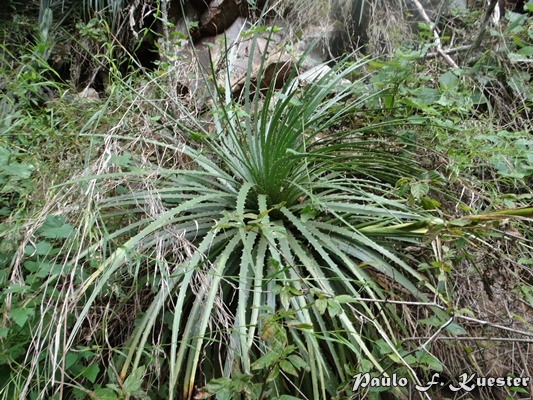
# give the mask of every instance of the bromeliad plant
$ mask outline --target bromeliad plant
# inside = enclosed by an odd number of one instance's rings
[[[417,241],[431,221],[427,214],[409,208],[394,196],[394,184],[400,177],[416,177],[421,173],[411,160],[387,149],[391,144],[365,138],[365,131],[347,129],[350,114],[362,103],[353,94],[355,83],[343,84],[365,61],[350,64],[342,63],[301,90],[289,83],[281,90],[253,91],[258,85],[247,79],[241,104],[232,100],[228,86],[214,97],[217,134],[188,132],[202,142],[202,149],[156,143],[191,160],[186,169],[165,168],[161,165],[136,164],[123,154],[115,159],[128,172],[116,172],[110,176],[128,181],[130,189],[102,196],[100,191],[78,232],[87,236],[93,223],[108,229],[94,245],[77,248],[75,257],[65,262],[72,277],[80,267],[85,277],[57,317],[46,317],[44,341],[52,343],[49,360],[57,375],[44,386],[60,382],[76,382],[77,376],[67,368],[80,351],[80,338],[98,309],[113,308],[117,317],[131,301],[127,291],[135,290],[144,310],[124,343],[110,337],[102,317],[106,353],[111,350],[109,379],[93,369],[80,375],[102,385],[92,390],[93,398],[139,395],[142,370],[155,371],[144,378],[146,388],[160,385],[171,399],[215,395],[219,398],[231,398],[231,391],[252,399],[292,395],[301,398],[330,399],[350,378],[350,368],[365,360],[365,367],[381,373],[386,368],[371,347],[380,338],[395,350],[406,327],[391,305],[356,301],[361,298],[380,300],[391,297],[396,286],[404,296],[423,301],[436,290],[408,264],[400,249]],[[140,190],[135,180],[150,182],[150,190]],[[76,181],[92,183],[107,177],[94,176]],[[51,318],[60,328],[49,329]],[[97,266],[89,275],[87,266]],[[161,207],[152,207],[157,198]]]

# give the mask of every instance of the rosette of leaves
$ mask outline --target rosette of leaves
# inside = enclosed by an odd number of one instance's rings
[[[145,375],[145,387],[165,387],[170,399],[193,397],[202,386],[202,395],[231,398],[230,389],[248,398],[272,398],[287,395],[318,399],[334,397],[339,386],[351,380],[350,369],[362,360],[377,372],[385,370],[372,348],[372,341],[382,338],[393,347],[405,327],[390,305],[357,301],[361,298],[383,300],[391,294],[386,282],[393,282],[405,296],[425,301],[424,293],[434,293],[434,288],[408,264],[400,249],[419,240],[429,222],[428,216],[411,208],[394,196],[394,184],[399,178],[420,175],[413,161],[389,150],[390,145],[365,134],[381,126],[349,130],[349,117],[361,107],[363,99],[353,95],[358,82],[348,83],[344,80],[366,62],[349,63],[342,62],[302,89],[289,82],[281,91],[254,89],[262,86],[247,76],[241,103],[232,99],[229,84],[214,96],[216,134],[188,132],[202,142],[201,151],[191,146],[160,145],[186,156],[191,161],[188,169],[165,168],[161,165],[137,165],[125,156],[121,162],[130,169],[124,175],[130,183],[151,177],[151,191],[132,190],[103,197],[96,205],[100,225],[115,226],[99,244],[78,252],[76,260],[91,256],[93,272],[80,283],[72,307],[77,309],[76,319],[69,328],[64,353],[77,343],[85,321],[102,299],[124,286],[132,287],[131,279],[124,283],[124,273],[129,270],[141,293],[149,281],[154,289],[128,340],[115,347],[122,356],[114,361],[119,380],[142,367],[163,369],[164,373]],[[168,273],[156,273],[162,249],[175,247],[177,242],[188,243]],[[153,196],[159,198],[165,209],[156,215],[142,216]],[[165,354],[156,359],[148,354],[157,347]],[[117,311],[129,300],[117,297]],[[233,386],[216,385],[223,378]],[[129,220],[128,225],[116,227],[118,221]],[[141,261],[151,268],[135,268]],[[421,288],[412,283],[425,282]]]

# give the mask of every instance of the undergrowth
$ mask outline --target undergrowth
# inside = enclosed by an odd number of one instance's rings
[[[297,88],[290,80],[279,90],[252,81],[252,60],[240,99],[232,98],[229,77],[216,80],[212,75],[232,62],[229,48],[223,66],[211,64],[211,110],[204,114],[176,96],[171,77],[181,75],[171,62],[161,62],[155,72],[126,73],[116,59],[111,24],[93,20],[108,41],[92,66],[106,66],[108,83],[98,99],[89,99],[59,80],[49,64],[53,39],[42,30],[34,30],[35,44],[21,46],[17,40],[2,45],[0,100],[0,307],[0,398],[117,398],[315,399],[378,398],[383,390],[400,399],[414,394],[413,387],[378,388],[352,393],[352,376],[369,372],[374,378],[396,374],[420,385],[436,373],[452,381],[461,373],[531,376],[532,357],[527,340],[533,337],[530,310],[533,306],[531,240],[533,153],[529,123],[530,91],[528,66],[531,16],[510,14],[500,31],[490,31],[491,37],[508,45],[487,52],[472,65],[454,70],[427,56],[422,30],[419,46],[403,47],[387,58],[370,60],[353,54],[306,86]],[[255,40],[270,40],[273,29],[255,28],[246,33]],[[501,388],[500,396],[522,396],[526,388]],[[450,398],[454,395],[435,387],[431,398]],[[496,396],[495,392],[480,388],[480,397]],[[501,108],[512,99],[514,107]]]

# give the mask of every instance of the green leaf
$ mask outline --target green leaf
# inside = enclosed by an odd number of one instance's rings
[[[349,295],[338,295],[340,296],[336,296],[335,299],[337,302],[341,304],[346,303],[350,303],[355,302],[355,298]]]
[[[296,98],[297,97],[291,96],[287,103],[288,104],[295,106],[300,106],[304,105]],[[286,100],[288,97],[289,96],[285,94],[280,92],[274,92],[274,95],[280,99],[282,100]]]
[[[328,299],[327,301],[328,307],[328,312],[329,316],[333,318],[334,317],[342,312],[342,309],[340,305],[337,301]]]
[[[72,352],[68,352],[66,356],[65,357],[65,369],[67,370],[77,362],[79,358],[78,354]]]
[[[528,56],[533,56],[533,47],[531,46],[527,46],[518,50],[517,53],[521,55]]]
[[[316,209],[309,205],[306,205],[302,210],[300,213],[300,217],[303,223],[307,223],[307,222],[316,218],[320,213],[320,211]]]
[[[300,323],[299,321],[288,321],[287,324],[288,327],[300,330],[313,330],[313,325],[304,323]]]
[[[72,235],[74,231],[73,227],[65,222],[65,218],[61,216],[56,216],[48,215],[46,218],[45,223],[37,230],[37,234],[40,236],[51,239],[65,239]]]
[[[121,400],[121,398],[117,397],[113,390],[106,388],[99,388],[93,392],[91,398],[93,398],[99,400]]]
[[[267,377],[267,382],[271,382],[275,380],[278,376],[280,371],[280,369],[278,365],[275,365],[269,373]]]
[[[230,400],[232,399],[234,395],[229,387],[216,393],[216,399],[219,400]]]
[[[379,348],[381,356],[382,355],[386,355],[393,352],[393,350],[390,346],[386,341],[382,339],[378,339],[376,342],[376,344]]]
[[[289,361],[293,364],[295,368],[299,370],[302,369],[309,371],[309,366],[307,362],[297,354],[292,354],[287,357]]]
[[[283,371],[289,374],[294,376],[298,376],[298,374],[296,368],[294,367],[292,363],[286,360],[281,360],[279,365]]]
[[[439,78],[439,83],[442,89],[450,90],[456,87],[458,82],[458,78],[457,77],[453,72],[449,71],[445,73]]]
[[[28,255],[41,255],[45,256],[50,254],[53,247],[51,243],[47,241],[41,241],[35,244],[35,246],[29,245],[25,247],[25,254]]]
[[[210,393],[214,394],[218,392],[231,386],[232,381],[231,380],[231,379],[224,377],[213,379],[207,384],[207,388]]]
[[[123,384],[124,391],[130,395],[136,395],[141,387],[143,380],[143,376],[145,368],[144,366],[140,366],[133,371],[126,379]]]
[[[288,310],[290,305],[290,300],[292,296],[288,291],[284,289],[284,290],[281,291],[280,296],[280,300],[285,310]]]
[[[456,219],[448,222],[449,225],[452,226],[462,227],[467,226],[472,223],[470,222],[472,221],[465,219]]]
[[[417,360],[414,356],[410,355],[403,357],[403,362],[400,358],[397,353],[391,353],[387,355],[387,356],[396,363],[399,364],[404,365],[404,361],[408,364],[413,366],[417,364]]]
[[[265,237],[270,240],[278,239],[282,239],[286,237],[286,232],[284,227],[279,225],[276,225],[272,223],[268,223],[270,224],[266,224],[262,225],[262,232]]]
[[[328,305],[328,300],[326,299],[316,299],[315,301],[315,305],[319,313],[323,315],[326,310]]]
[[[18,181],[28,179],[35,168],[32,164],[26,163],[20,163],[13,160],[18,157],[18,154],[12,152],[0,146],[0,185]],[[12,190],[17,190],[16,186],[10,186],[1,189],[0,193],[7,193]]]
[[[427,353],[428,352],[423,352],[423,353],[419,358],[419,362],[422,364],[426,365],[429,369],[433,371],[441,372],[443,371],[443,367],[439,360],[431,354]]]
[[[238,393],[245,393],[249,391],[250,387],[250,382],[251,376],[246,374],[236,372],[236,373],[233,374],[233,381],[232,379],[233,390]]]
[[[39,264],[39,269],[36,275],[37,277],[42,278],[49,276],[55,276],[59,275],[63,272],[64,268],[64,265],[46,262]]]
[[[414,198],[421,198],[421,197],[426,195],[429,191],[429,184],[425,182],[418,182],[411,185],[411,193]]]
[[[459,336],[466,335],[468,334],[464,328],[463,328],[459,325],[455,323],[452,323],[445,328],[447,332],[449,332],[455,336]]]
[[[34,314],[34,309],[32,308],[20,309],[22,308],[15,308],[10,311],[9,315],[12,320],[18,325],[21,327],[25,324],[29,317],[33,316]]]
[[[216,400],[232,400],[232,390],[231,392],[232,381],[228,378],[223,377],[221,378],[213,379],[207,384],[207,388],[209,393],[216,394]]]
[[[93,364],[84,369],[84,371],[80,374],[87,379],[92,383],[94,383],[100,371],[98,364]]]
[[[252,370],[259,370],[263,369],[268,368],[276,364],[280,357],[280,356],[281,355],[274,351],[269,351],[254,362],[251,366]]]
[[[8,286],[8,288],[3,291],[4,294],[15,293],[23,293],[30,289],[30,286],[28,285],[12,284]]]
[[[421,203],[425,210],[436,210],[440,208],[441,204],[439,201],[426,197],[424,197],[420,199],[420,201]]]

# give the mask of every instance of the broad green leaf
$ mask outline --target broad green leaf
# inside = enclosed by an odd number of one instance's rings
[[[79,357],[78,354],[71,352],[69,352],[65,357],[65,369],[67,369],[67,370],[78,361]]]
[[[275,380],[279,375],[280,369],[279,365],[275,365],[268,374],[266,382],[271,382]]]
[[[528,46],[521,48],[518,50],[517,51],[518,54],[526,56],[533,56],[533,46]]]
[[[234,395],[229,387],[221,390],[216,393],[216,399],[219,400],[232,400]]]
[[[280,300],[285,310],[288,310],[290,306],[290,300],[292,296],[291,295],[288,291],[284,289],[284,290],[280,291],[282,292],[278,295],[280,296]]]
[[[238,373],[234,373],[232,377],[233,378],[232,380],[233,390],[238,393],[244,393],[250,390],[250,384],[251,386],[250,380],[251,376],[246,374]]]
[[[207,385],[207,389],[208,389],[210,393],[216,393],[231,386],[231,379],[223,377],[222,378],[212,379]]]
[[[304,207],[304,208],[300,213],[300,217],[303,223],[307,223],[310,220],[312,220],[316,218],[320,213],[320,211],[315,209],[309,205],[308,205]]]
[[[355,298],[349,295],[339,295],[335,297],[335,300],[339,303],[343,304],[344,303],[350,303],[355,302]]]
[[[23,309],[19,308],[15,308],[10,311],[9,315],[12,320],[18,325],[21,327],[25,324],[29,317],[33,316],[35,312],[36,311],[32,308],[27,308]]]
[[[41,255],[45,256],[50,254],[53,247],[51,243],[47,241],[41,241],[35,244],[35,246],[31,245],[26,246],[25,250],[25,254],[28,255]]]
[[[290,362],[286,360],[281,360],[279,364],[280,368],[285,372],[292,375],[297,376],[298,376],[297,370],[296,369],[291,362]]]
[[[439,79],[439,83],[442,89],[450,90],[456,87],[458,83],[458,79],[456,75],[451,71],[449,71],[441,75]]]
[[[10,284],[3,292],[4,294],[15,293],[23,293],[29,290],[30,288],[30,286],[26,285],[14,284]]]
[[[429,369],[433,371],[441,372],[443,371],[443,367],[439,360],[431,354],[424,352],[419,358],[419,362],[424,365],[426,365]]]
[[[400,358],[397,353],[391,353],[386,355],[396,363],[399,364],[404,365],[404,361],[409,365],[417,365],[417,359],[412,355],[408,355],[404,357],[403,358],[403,362]]]
[[[288,359],[294,366],[297,370],[303,369],[307,371],[309,370],[309,366],[305,360],[299,356],[295,354],[288,355]]]
[[[466,330],[456,323],[450,323],[445,329],[449,332],[455,336],[459,336],[466,335],[468,334]]]
[[[280,355],[276,352],[271,350],[262,356],[254,362],[251,366],[252,370],[259,370],[267,368],[269,368],[275,364],[279,359]]]
[[[91,398],[93,398],[99,400],[121,400],[121,398],[117,396],[113,390],[106,388],[100,388],[95,390],[92,394]]]
[[[144,366],[140,366],[133,371],[126,379],[123,384],[124,391],[130,395],[136,395],[141,386],[143,382],[143,376],[145,368]]]
[[[84,369],[84,370],[81,375],[86,378],[92,383],[94,383],[100,371],[100,368],[98,364],[91,364],[91,365]]]
[[[73,227],[65,222],[65,218],[60,216],[54,216],[48,215],[46,218],[45,223],[38,229],[37,234],[40,236],[51,239],[65,239],[72,235],[74,231]]]
[[[326,299],[316,299],[315,301],[315,305],[319,313],[323,315],[326,310],[328,305],[328,300]]]
[[[429,184],[425,182],[417,182],[411,185],[411,193],[413,197],[418,199],[426,195],[429,191]]]
[[[340,305],[337,301],[328,299],[327,302],[328,305],[327,306],[329,316],[333,318],[342,312],[342,309]]]

